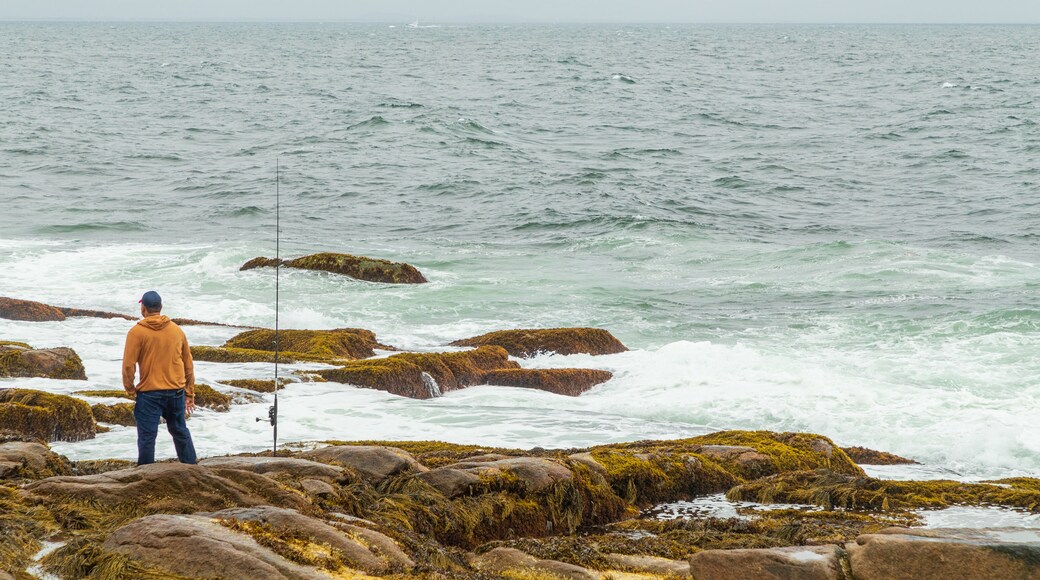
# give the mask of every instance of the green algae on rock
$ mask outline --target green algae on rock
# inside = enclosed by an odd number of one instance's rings
[[[374,333],[364,329],[345,328],[330,330],[280,330],[277,337],[279,349],[284,352],[305,354],[328,359],[362,359],[374,356],[374,349],[392,350],[392,348],[379,344]],[[265,329],[259,329],[241,333],[228,340],[223,346],[229,348],[275,352],[275,331]]]
[[[426,283],[427,279],[415,267],[408,264],[347,254],[331,253],[319,253],[281,262],[281,266],[290,268],[323,271],[343,275],[360,280],[374,282],[402,284],[417,284]],[[269,258],[259,257],[246,262],[240,269],[247,270],[262,267],[273,267],[279,264],[278,260]]]
[[[450,346],[465,346],[476,347],[488,345],[499,346],[506,349],[510,355],[518,357],[529,357],[542,353],[552,352],[563,355],[580,354],[603,355],[624,352],[629,350],[607,330],[592,328],[556,328],[554,329],[526,329],[497,331],[470,338],[453,341]]]
[[[968,483],[944,480],[924,481],[894,481],[837,473],[824,469],[783,473],[738,485],[727,492],[729,499],[770,503],[787,503],[822,506],[827,509],[841,509],[882,512],[923,508],[930,509],[946,508],[952,505],[993,505],[1022,508],[1034,512],[1040,512],[1040,480],[1028,478],[1017,478],[986,483]]]
[[[918,464],[916,460],[909,459],[883,451],[878,451],[862,447],[849,447],[841,449],[858,465],[899,465]]]
[[[126,426],[136,426],[136,421],[134,414],[134,403],[118,403],[116,404],[96,404],[91,406],[92,412],[97,422]]]
[[[87,380],[83,362],[73,349],[65,347],[45,349],[34,349],[22,343],[5,342],[0,344],[0,377],[31,377],[70,380]]]
[[[96,433],[96,424],[89,405],[83,400],[68,396],[27,389],[0,389],[0,430],[26,434],[47,441],[78,441],[86,439],[93,439]]]
[[[577,396],[597,385],[610,380],[614,375],[609,371],[589,369],[504,369],[487,372],[484,380],[488,385],[507,386],[541,390],[561,395],[572,396]]]
[[[432,398],[443,393],[483,383],[488,371],[519,368],[517,363],[509,360],[508,353],[500,347],[482,347],[471,351],[440,353],[404,353],[382,358],[350,362],[339,368],[319,371],[315,373],[327,380],[387,391],[393,394],[421,399]],[[423,377],[424,373],[430,376],[437,385],[432,385]]]

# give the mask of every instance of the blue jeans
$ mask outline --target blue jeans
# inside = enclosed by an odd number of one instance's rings
[[[146,391],[137,392],[134,413],[138,436],[138,465],[142,465],[154,463],[154,452],[160,417],[166,420],[167,429],[173,438],[178,458],[181,463],[195,464],[197,459],[191,436],[186,424],[185,403],[185,390],[174,390]]]

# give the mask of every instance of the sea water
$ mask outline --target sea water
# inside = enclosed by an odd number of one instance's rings
[[[336,439],[432,439],[510,447],[576,447],[627,440],[684,437],[721,429],[807,431],[916,458],[926,466],[888,475],[969,478],[1040,474],[1040,127],[1040,26],[443,26],[428,29],[340,24],[3,23],[0,37],[0,295],[134,314],[142,291],[158,289],[170,315],[261,327],[274,325],[274,272],[238,270],[248,258],[274,254],[274,164],[280,160],[283,255],[341,251],[413,263],[431,279],[427,285],[387,286],[311,272],[282,272],[280,321],[287,328],[364,327],[401,349],[440,350],[450,341],[496,329],[592,325],[613,331],[632,351],[607,357],[542,355],[521,364],[537,368],[586,367],[613,371],[614,379],[575,399],[524,389],[481,386],[422,402],[334,383],[293,383],[280,396],[282,442],[297,443]],[[57,323],[0,322],[0,339],[74,348],[84,359],[89,380],[0,379],[0,385],[63,392],[120,386],[120,358],[128,321],[79,318]],[[260,450],[270,444],[266,399],[222,414],[201,409],[189,422],[201,455]],[[135,456],[133,429],[117,428],[91,441],[54,444],[73,459]],[[199,382],[271,377],[269,364],[197,364]],[[236,329],[185,327],[192,344],[221,345]]]

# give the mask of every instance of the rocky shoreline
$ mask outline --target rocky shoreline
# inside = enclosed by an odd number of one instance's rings
[[[514,450],[431,442],[326,442],[309,449],[205,458],[197,466],[169,462],[136,468],[124,461],[69,461],[38,441],[0,442],[0,528],[6,541],[0,551],[0,578],[31,578],[42,572],[61,578],[369,578],[681,578],[808,578],[812,579],[937,578],[1037,578],[1040,573],[1040,531],[1024,529],[973,530],[921,529],[914,509],[961,505],[1000,505],[1040,512],[1040,480],[1021,478],[974,484],[947,482],[891,482],[871,478],[828,438],[812,434],[729,431],[684,440],[639,442],[566,450]],[[805,511],[783,506],[758,512],[753,518],[649,519],[642,511],[657,504],[718,493],[770,503],[815,505],[822,509]]]
[[[0,578],[288,578],[571,579],[732,578],[858,580],[913,578],[1040,578],[1040,530],[1024,528],[978,529],[925,529],[920,512],[956,506],[998,506],[1040,514],[1040,479],[1019,477],[975,483],[948,481],[892,481],[869,477],[860,466],[915,463],[910,459],[859,447],[842,448],[820,434],[724,431],[687,439],[636,442],[563,450],[518,450],[438,442],[326,441],[265,453],[203,458],[197,466],[167,462],[138,468],[123,460],[72,461],[50,450],[48,442],[90,440],[113,425],[133,426],[132,405],[121,390],[79,390],[68,396],[28,388],[0,390]],[[280,382],[331,381],[422,399],[482,384],[532,388],[575,397],[613,376],[602,369],[525,369],[524,359],[545,352],[596,355],[621,353],[628,349],[606,330],[586,328],[504,330],[455,341],[443,352],[403,352],[365,329],[287,330],[280,333],[280,361],[324,364],[288,375]],[[35,349],[29,344],[0,341],[0,377],[85,380],[83,361],[69,348]],[[251,328],[220,345],[192,347],[196,361],[273,363],[274,332]],[[259,402],[276,389],[275,381],[231,378],[195,387],[198,406],[221,413],[235,404]],[[722,495],[734,501],[755,502],[761,508],[734,518],[692,514],[670,519],[653,517],[658,506]],[[58,322],[70,316],[130,317],[98,311],[61,308],[25,300],[0,298],[0,318]],[[336,268],[357,262],[334,260]]]

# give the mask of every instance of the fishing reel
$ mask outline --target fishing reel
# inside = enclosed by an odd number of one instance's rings
[[[273,405],[269,408],[267,421],[273,426],[277,426],[277,407]],[[259,417],[255,419],[257,423],[266,420]]]

